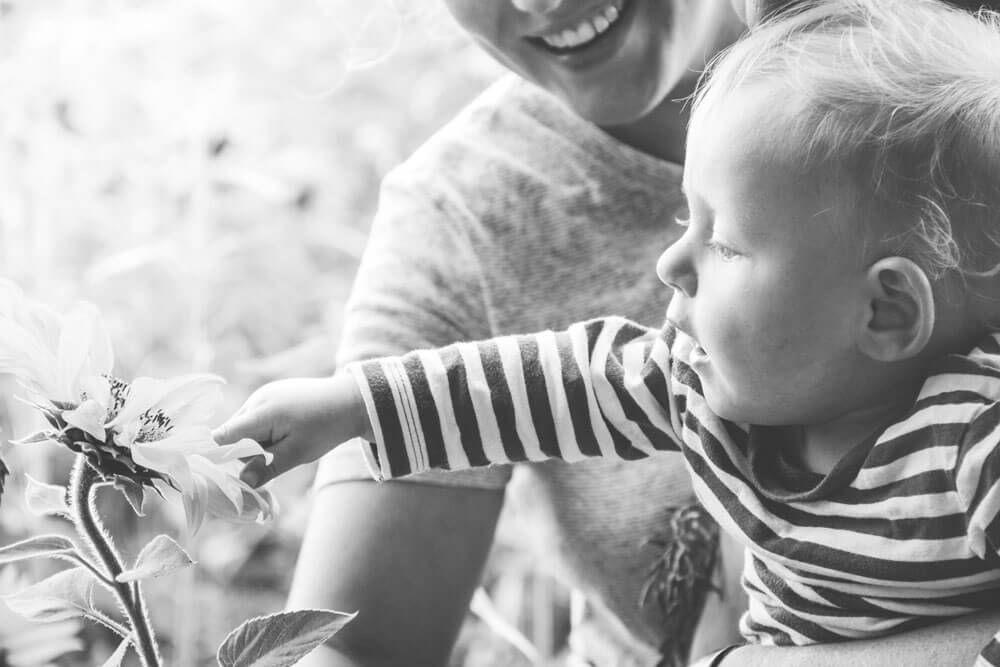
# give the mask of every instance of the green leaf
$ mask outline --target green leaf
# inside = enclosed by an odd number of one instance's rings
[[[52,557],[75,552],[75,546],[72,541],[62,535],[50,534],[49,535],[35,536],[13,544],[0,548],[0,564],[4,564],[34,557]]]
[[[145,494],[143,486],[137,483],[132,480],[119,475],[115,475],[113,484],[114,488],[121,492],[137,516],[145,516],[143,510],[143,506],[145,498]]]
[[[312,650],[331,637],[355,617],[357,613],[351,614],[329,610],[313,609],[282,612],[248,620],[232,631],[219,648],[217,658],[221,667],[287,667],[293,665]]]
[[[2,598],[12,610],[29,620],[40,622],[53,622],[86,615],[93,613],[92,597],[95,580],[87,570],[77,567],[60,572],[20,591]]]
[[[120,667],[123,661],[128,648],[131,642],[130,638],[125,638],[119,645],[114,652],[100,667]]]
[[[39,482],[26,473],[27,484],[25,490],[25,499],[28,509],[37,516],[52,515],[64,515],[70,513],[66,500],[66,487]]]
[[[177,569],[191,565],[193,562],[189,555],[171,538],[162,534],[153,538],[141,551],[133,568],[117,575],[116,580],[120,582],[125,582],[155,578]]]

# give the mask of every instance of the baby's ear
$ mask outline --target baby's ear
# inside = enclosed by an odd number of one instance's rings
[[[922,352],[930,340],[935,325],[935,303],[932,289],[926,273],[912,260],[895,256],[879,260],[868,269],[865,278],[865,285],[868,307],[859,334],[859,346],[864,354],[876,360],[886,362],[900,361],[914,357]]]

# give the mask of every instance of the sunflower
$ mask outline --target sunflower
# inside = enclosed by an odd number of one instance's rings
[[[240,459],[258,455],[270,456],[260,445],[248,440],[222,447],[213,440],[208,423],[221,397],[221,377],[199,373],[165,380],[143,377],[128,381],[112,376],[113,354],[109,338],[94,305],[76,304],[65,317],[28,298],[14,285],[0,281],[0,372],[14,375],[26,392],[28,401],[42,412],[50,427],[14,443],[23,445],[54,441],[83,456],[94,469],[126,495],[131,505],[140,513],[146,489],[152,488],[161,495],[170,488],[181,493],[191,529],[196,530],[206,515],[239,521],[262,521],[272,518],[274,502],[268,492],[256,490],[239,480]],[[0,461],[0,491],[5,468]]]

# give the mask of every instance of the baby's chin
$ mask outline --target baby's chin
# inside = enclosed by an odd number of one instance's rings
[[[787,424],[786,415],[778,415],[780,411],[777,406],[771,406],[747,403],[746,398],[747,392],[730,392],[713,387],[711,380],[707,382],[702,377],[702,394],[711,413],[720,419],[737,424],[750,424],[764,426],[775,426]]]
[[[748,412],[745,406],[741,406],[729,396],[722,392],[715,389],[711,380],[701,377],[702,393],[709,409],[712,414],[724,420],[736,423],[752,423],[745,418]]]

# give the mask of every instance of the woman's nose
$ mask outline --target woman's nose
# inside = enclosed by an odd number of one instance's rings
[[[554,11],[562,4],[563,0],[511,0],[513,5],[520,11],[530,13],[544,13]]]
[[[656,267],[657,274],[662,283],[678,292],[682,292],[688,297],[693,297],[697,289],[697,278],[692,258],[685,235],[667,248],[658,259]]]

